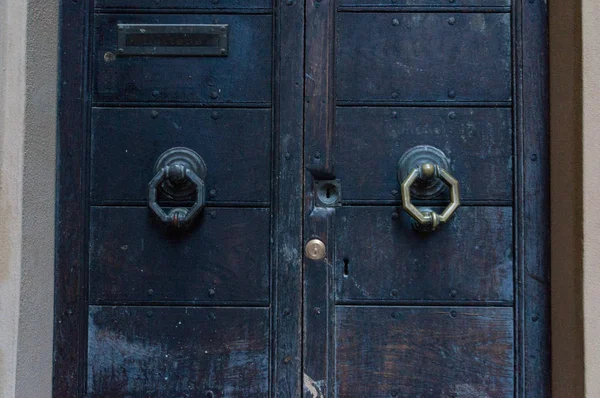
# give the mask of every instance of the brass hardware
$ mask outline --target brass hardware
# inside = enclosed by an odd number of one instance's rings
[[[401,157],[398,163],[398,172],[397,177],[400,184],[412,172],[414,168],[428,163],[432,165],[437,165],[441,168],[449,170],[450,166],[450,160],[443,151],[435,147],[428,145],[417,145],[406,151]],[[417,179],[410,189],[412,198],[427,200],[437,198],[447,190],[447,186],[441,179],[433,178],[426,178],[422,179]],[[423,174],[433,177],[434,172],[433,168],[425,170]]]
[[[459,182],[449,173],[445,169],[431,163],[424,163],[414,168],[401,185],[403,209],[416,221],[419,230],[425,232],[434,231],[439,225],[447,222],[460,205]],[[429,209],[420,210],[411,203],[411,187],[418,179],[426,181],[437,177],[450,188],[450,203],[440,215]]]
[[[312,239],[306,244],[305,251],[306,256],[310,259],[316,261],[324,259],[326,255],[326,247],[323,241],[319,239]]]

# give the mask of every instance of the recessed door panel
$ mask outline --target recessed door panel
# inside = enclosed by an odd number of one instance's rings
[[[403,154],[416,145],[432,145],[442,150],[451,159],[449,171],[460,178],[461,199],[466,202],[512,202],[513,174],[513,152],[512,117],[510,108],[441,108],[341,107],[336,110],[336,129],[335,146],[336,176],[342,181],[344,201],[375,200],[395,200],[399,199],[398,163]],[[438,197],[447,198],[447,190]]]
[[[89,313],[88,370],[88,397],[265,397],[269,390],[269,318],[267,309],[231,308],[200,308],[188,307],[176,308],[154,307],[106,307],[92,306]]]
[[[165,0],[145,1],[141,2],[138,0],[96,0],[96,8],[107,9],[143,9],[160,10],[164,9],[169,10],[174,9],[189,10],[193,9],[230,10],[251,10],[270,9],[272,5],[270,0],[204,0],[200,1],[182,0]]]
[[[511,72],[510,13],[338,13],[336,27],[336,93],[338,101],[351,102],[451,101],[455,102],[484,101],[511,101]]]
[[[514,345],[513,314],[511,308],[437,307],[416,308],[395,307],[338,307],[336,311],[336,327],[335,392],[338,397],[509,397],[514,396]]]
[[[465,207],[460,209],[448,224],[428,235],[414,231],[410,217],[397,207],[366,207],[339,208],[335,216],[335,266],[336,294],[338,302],[387,301],[417,301],[421,302],[450,300],[455,301],[499,301],[511,303],[513,295],[512,209],[508,207]]]
[[[452,8],[471,7],[507,7],[511,5],[511,0],[437,0],[356,0],[338,0],[338,4],[342,7],[351,6],[382,7],[448,7]]]
[[[91,209],[90,232],[90,302],[98,304],[133,302],[138,303],[248,303],[266,305],[269,301],[270,222],[269,209],[223,208],[206,208],[189,230],[174,230],[164,226],[144,207],[95,207]]]
[[[185,146],[197,152],[205,160],[207,171],[205,182],[208,202],[223,202],[268,203],[270,199],[271,157],[271,111],[267,109],[179,109],[157,108],[95,108],[92,117],[92,136],[91,161],[92,167],[91,196],[94,204],[103,204],[131,202],[146,202],[148,195],[148,184],[156,173],[155,164],[161,153],[173,147]]]
[[[224,104],[256,104],[269,105],[271,100],[272,60],[272,17],[268,15],[232,15],[220,14],[202,15],[98,14],[95,21],[95,59],[94,98],[100,102],[126,102],[131,103],[150,102]],[[162,25],[182,25],[205,24],[227,25],[228,46],[226,56],[163,56],[123,55],[119,53],[118,34],[119,24]]]

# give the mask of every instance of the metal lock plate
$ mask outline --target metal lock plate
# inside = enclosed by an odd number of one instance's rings
[[[341,206],[341,182],[338,180],[316,180],[313,187],[314,193],[316,199],[315,204],[316,207],[336,207]]]
[[[325,258],[326,254],[326,247],[323,241],[319,239],[311,239],[306,245],[305,250],[305,254],[309,259],[317,261]]]

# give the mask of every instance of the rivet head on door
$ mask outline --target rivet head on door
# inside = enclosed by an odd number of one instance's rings
[[[318,239],[311,239],[306,245],[305,250],[305,254],[309,259],[314,260],[321,260],[325,258],[326,254],[326,248],[324,242]]]

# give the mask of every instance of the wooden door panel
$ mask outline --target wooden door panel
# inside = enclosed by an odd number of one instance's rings
[[[451,160],[450,171],[460,182],[461,199],[465,202],[500,202],[511,203],[513,194],[513,157],[512,114],[510,108],[489,108],[339,107],[336,111],[336,128],[335,145],[336,177],[342,181],[344,202],[367,200],[395,200],[399,199],[398,162],[404,152],[417,145],[432,145],[442,150]],[[447,191],[442,197],[448,197]]]
[[[385,301],[474,301],[483,302],[490,301],[511,303],[513,298],[512,209],[508,207],[461,207],[450,222],[431,234],[418,233],[412,227],[410,217],[396,207],[355,207],[338,208],[335,217],[335,264],[336,298],[340,302]]]
[[[336,27],[336,93],[338,101],[352,102],[451,101],[511,101],[511,70],[510,13],[338,13]]]
[[[263,308],[209,308],[129,307],[107,307],[91,306],[89,311],[88,372],[88,397],[258,397],[267,396],[269,389],[269,319],[268,310]]]
[[[61,2],[61,34],[57,241],[54,385],[55,397],[514,397],[541,398],[549,395],[549,326],[547,163],[547,4],[541,1],[513,0],[197,0],[98,0]],[[416,232],[402,202],[397,162],[406,151],[426,145],[436,147],[450,159],[448,170],[460,183],[461,204],[456,214],[430,233]],[[206,203],[191,225],[177,222],[184,211],[163,217],[162,223],[148,206],[148,183],[156,175],[155,162],[165,151],[179,147],[196,151],[206,163]],[[185,190],[184,177],[199,183],[180,163],[160,171],[176,190]],[[447,190],[428,198],[412,198],[415,207],[440,212],[449,199]],[[191,207],[193,197],[157,195],[161,208]],[[156,25],[143,33],[130,26]],[[452,179],[437,169],[434,178]],[[123,33],[132,29],[129,45]]]
[[[404,307],[343,307],[336,308],[336,354],[335,385],[336,395],[340,397],[509,397],[514,396],[514,346],[513,315],[512,308],[435,307],[416,308]]]
[[[173,231],[166,228],[144,207],[93,207],[91,211],[90,228],[90,301],[95,304],[118,303],[250,303],[256,305],[268,305],[270,294],[269,282],[270,268],[270,209],[232,208],[207,208],[189,231]]]
[[[96,101],[109,102],[160,102],[179,103],[238,104],[257,103],[269,106],[271,99],[272,83],[272,17],[268,15],[229,15],[225,14],[203,15],[186,14],[181,15],[125,14],[97,14],[95,25],[95,74],[94,97]],[[228,56],[206,56],[202,57],[178,56],[118,56],[118,24],[229,24]],[[107,52],[117,55],[115,59],[105,57]]]
[[[165,151],[173,147],[184,146],[196,151],[205,161],[208,172],[205,182],[208,202],[239,202],[264,204],[270,202],[271,158],[271,111],[267,109],[199,109],[147,108],[95,108],[92,115],[91,176],[91,197],[94,204],[103,204],[131,202],[145,202],[148,197],[148,184],[156,173],[154,166],[157,159]]]
[[[470,7],[507,7],[511,5],[511,0],[453,0],[451,1],[445,0],[366,0],[337,0],[340,7],[353,6],[376,7],[384,7],[388,8],[399,7],[447,7],[451,8]]]
[[[272,2],[269,0],[206,0],[199,1],[181,0],[171,0],[145,1],[141,2],[138,0],[96,0],[95,4],[96,8],[105,9],[125,9],[170,10],[174,9],[183,10],[197,9],[220,10],[267,10],[272,8]]]

